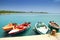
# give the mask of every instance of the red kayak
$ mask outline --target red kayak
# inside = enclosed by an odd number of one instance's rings
[[[15,34],[23,31],[29,28],[30,26],[30,22],[26,23],[28,22],[21,24],[13,28],[13,30],[12,30],[7,34]]]

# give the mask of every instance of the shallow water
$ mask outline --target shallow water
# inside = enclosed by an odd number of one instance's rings
[[[48,27],[48,22],[52,20],[53,20],[60,25],[60,14],[31,14],[25,13],[27,14],[16,14],[4,15],[0,15],[0,37],[9,37],[20,36],[24,36],[35,35],[39,35],[33,31],[33,27],[34,28],[36,22],[40,21],[44,22]],[[26,21],[29,22],[31,22],[31,27],[27,30],[21,33],[14,35],[8,35],[7,32],[6,34],[2,28],[4,26],[10,23],[16,23],[20,24],[26,22]],[[59,31],[60,31],[60,30],[59,29]]]

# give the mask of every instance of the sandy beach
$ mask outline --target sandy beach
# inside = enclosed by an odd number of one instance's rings
[[[56,36],[51,36],[50,34],[40,35],[29,36],[17,37],[12,37],[4,38],[0,38],[0,40],[60,40],[60,33],[56,33]]]

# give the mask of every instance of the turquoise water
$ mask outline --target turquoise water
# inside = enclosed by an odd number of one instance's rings
[[[47,27],[48,26],[48,22],[52,20],[53,20],[60,25],[60,14],[29,14],[25,13],[27,14],[16,14],[4,15],[0,15],[0,37],[7,37],[20,36],[24,36],[35,35],[39,35],[33,31],[33,29],[35,25],[36,22],[41,21],[45,23],[46,23]],[[20,24],[26,22],[26,21],[29,22],[31,22],[31,27],[29,29],[22,33],[20,33],[17,35],[18,34],[14,35],[9,35],[3,31],[2,27],[8,24],[9,23],[16,23]]]

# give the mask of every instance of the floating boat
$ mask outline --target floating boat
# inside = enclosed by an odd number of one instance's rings
[[[27,23],[28,22],[21,24],[16,27],[15,27],[7,34],[14,34],[22,32],[30,27],[30,23],[29,22]]]
[[[47,26],[47,24],[46,26],[43,22],[39,22],[35,24],[35,26],[34,30],[41,34],[45,34],[48,33],[49,29],[50,30]]]
[[[50,21],[49,24],[49,26],[51,30],[55,29],[57,32],[60,28],[60,26],[56,23],[54,21]]]
[[[8,31],[12,30],[14,28],[12,27],[18,24],[15,23],[11,23],[3,27],[3,30],[7,32]]]

